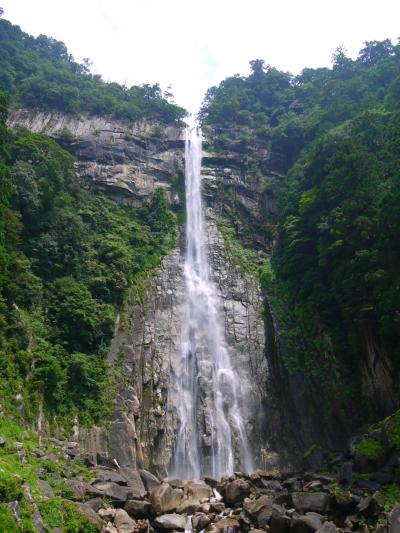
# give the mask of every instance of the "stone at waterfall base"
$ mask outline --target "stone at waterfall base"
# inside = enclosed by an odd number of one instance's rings
[[[184,516],[177,514],[165,514],[155,519],[154,523],[153,523],[155,527],[167,530],[173,530],[184,531],[186,526],[186,519]]]

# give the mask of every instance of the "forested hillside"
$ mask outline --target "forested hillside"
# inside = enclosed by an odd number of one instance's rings
[[[235,76],[208,90],[200,115],[203,124],[214,127],[215,136],[210,142],[215,153],[222,152],[228,137],[233,135],[244,154],[261,140],[268,145],[268,161],[253,156],[245,161],[247,172],[272,174],[271,180],[278,185],[278,208],[273,231],[268,225],[266,238],[276,240],[272,257],[273,276],[263,276],[267,294],[273,305],[285,343],[284,363],[289,374],[304,373],[314,388],[323,392],[320,397],[326,413],[363,411],[364,421],[387,413],[399,404],[398,375],[400,368],[400,239],[400,46],[387,41],[366,43],[356,60],[349,59],[341,48],[334,54],[332,68],[306,69],[298,76],[279,71],[260,60],[251,61],[251,74],[247,77]],[[374,384],[373,373],[379,377]]]
[[[6,126],[8,105],[31,106],[68,113],[91,113],[134,120],[144,119],[173,124],[183,116],[183,110],[163,99],[158,86],[125,88],[115,84],[107,84],[74,61],[62,43],[43,36],[34,39],[6,21],[0,20],[0,87],[4,92],[0,93],[0,331],[0,388],[2,408],[23,419],[37,417],[41,400],[52,421],[56,415],[71,423],[78,414],[81,422],[92,423],[108,413],[112,398],[107,371],[106,356],[113,333],[117,311],[123,304],[128,288],[137,283],[146,271],[157,264],[161,255],[174,245],[176,229],[175,215],[168,209],[163,191],[158,189],[152,199],[139,208],[121,206],[103,194],[87,191],[74,173],[74,157],[49,137],[22,129],[12,132]]]
[[[135,121],[141,119],[152,120],[165,124],[179,123],[186,114],[185,109],[166,101],[158,84],[127,87],[114,83],[105,83],[100,76],[90,73],[90,63],[88,59],[81,64],[76,62],[63,43],[53,38],[42,35],[35,38],[25,33],[17,26],[6,20],[0,20],[0,89],[9,95],[11,103],[17,106],[34,107],[46,110],[56,110],[72,114],[85,113]]]

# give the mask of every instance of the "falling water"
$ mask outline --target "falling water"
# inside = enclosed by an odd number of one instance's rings
[[[208,258],[205,241],[205,223],[203,214],[201,194],[201,154],[202,150],[201,133],[196,129],[186,130],[185,155],[186,214],[186,252],[184,269],[185,279],[185,299],[183,315],[180,366],[177,372],[176,385],[178,394],[177,411],[179,425],[171,474],[184,479],[198,479],[201,475],[208,474],[218,477],[231,473],[238,467],[251,472],[253,468],[249,446],[238,400],[239,381],[233,370],[221,323],[223,315],[216,286],[210,278]],[[201,402],[203,410],[198,410]]]

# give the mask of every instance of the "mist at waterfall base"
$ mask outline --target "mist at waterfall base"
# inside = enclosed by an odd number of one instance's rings
[[[233,370],[222,327],[223,312],[217,289],[211,277],[205,235],[206,227],[202,204],[201,173],[202,136],[198,128],[186,129],[185,149],[186,229],[186,247],[184,268],[185,284],[185,295],[183,310],[180,365],[176,373],[178,431],[170,475],[183,479],[198,479],[203,475],[211,475],[218,478],[239,469],[250,472],[254,469],[250,448],[238,399],[239,379]],[[197,409],[201,402],[202,410]]]

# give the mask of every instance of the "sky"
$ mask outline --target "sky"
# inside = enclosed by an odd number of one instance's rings
[[[92,72],[100,74],[106,81],[116,81],[123,84],[159,83],[164,90],[171,84],[176,103],[196,113],[209,86],[217,85],[226,77],[238,73],[245,76],[249,71],[248,64],[251,59],[264,59],[266,63],[279,69],[297,74],[305,67],[330,66],[332,55],[337,47],[344,46],[350,57],[355,57],[365,41],[389,38],[396,42],[400,35],[400,0],[240,0],[4,0],[0,0],[0,4],[4,9],[4,17],[34,36],[44,34],[63,41],[77,61],[89,56],[93,63]]]

